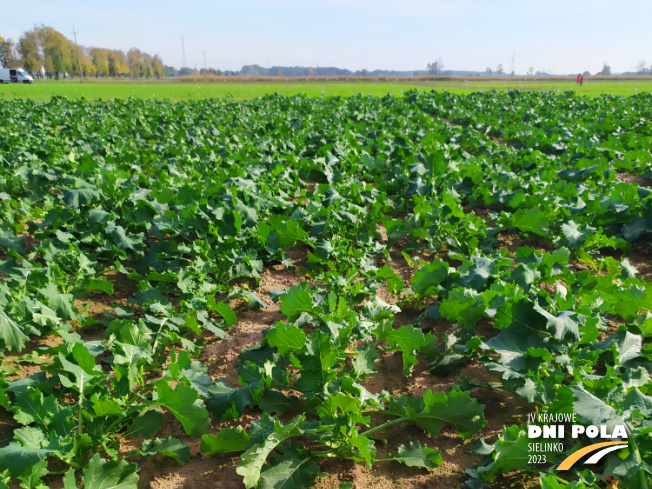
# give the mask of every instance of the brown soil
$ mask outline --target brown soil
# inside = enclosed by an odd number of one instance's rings
[[[486,221],[490,213],[496,213],[497,211],[489,206],[485,205],[476,205],[472,206],[468,206],[464,208],[465,214],[472,213]]]
[[[616,176],[617,179],[623,182],[634,184],[643,187],[652,187],[652,181],[645,178],[641,176],[635,176],[628,173],[617,173]]]
[[[472,393],[480,403],[486,404],[487,426],[475,437],[463,442],[451,426],[445,426],[439,436],[432,438],[419,428],[411,425],[397,426],[383,433],[387,443],[378,442],[377,458],[384,458],[395,452],[400,444],[418,441],[441,451],[443,464],[435,470],[417,469],[390,462],[377,463],[372,468],[346,460],[324,460],[320,467],[325,476],[317,480],[315,489],[331,489],[346,481],[353,482],[356,488],[390,489],[447,488],[463,484],[466,477],[463,469],[477,462],[480,458],[468,452],[481,436],[492,443],[505,425],[523,422],[528,411],[524,402],[514,394],[478,387]],[[188,439],[175,419],[170,418],[170,422],[157,437],[176,436],[191,447],[192,457],[189,463],[181,467],[174,462],[153,458],[139,460],[141,486],[159,489],[196,488],[243,488],[242,479],[236,472],[238,457],[225,455],[207,457],[199,450],[199,440]],[[241,348],[256,345],[261,339],[263,329],[284,318],[277,305],[271,302],[266,294],[273,290],[282,290],[301,282],[303,278],[281,265],[275,265],[262,272],[262,285],[256,292],[270,307],[260,311],[248,311],[238,314],[238,323],[229,331],[230,337],[207,346],[203,351],[201,359],[208,367],[212,378],[225,378],[230,385],[237,386],[237,357]],[[446,391],[461,378],[470,378],[479,382],[496,382],[498,378],[475,361],[457,370],[447,377],[436,377],[425,371],[429,361],[422,357],[409,378],[404,378],[401,352],[389,352],[382,353],[376,364],[378,373],[365,383],[365,387],[375,394],[384,390],[395,396],[406,395],[420,396],[427,390]],[[258,411],[247,410],[240,420],[224,423],[214,422],[211,433],[218,433],[221,428],[238,424],[246,426],[260,415]],[[408,283],[413,270],[400,254],[389,264]],[[395,316],[395,326],[414,323],[421,311],[408,309]],[[294,250],[289,256],[299,269],[307,250]],[[451,328],[450,323],[439,319],[434,326],[434,334],[440,335]],[[139,445],[139,441],[123,447],[127,451]],[[374,425],[384,421],[376,415],[371,421]],[[390,295],[384,297],[389,301],[396,298]]]
[[[294,285],[300,284],[305,278],[296,273],[307,267],[307,249],[299,246],[286,250],[295,268],[289,269],[279,264],[265,268],[261,274],[261,286],[256,289],[257,294],[268,307],[259,311],[237,310],[238,322],[228,330],[229,337],[209,344],[203,349],[200,359],[208,368],[209,375],[214,379],[223,378],[232,387],[239,387],[237,371],[238,355],[243,348],[254,346],[262,340],[262,331],[276,322],[286,319],[281,313],[278,305],[269,299],[269,292],[276,290],[284,290]],[[174,436],[190,446],[192,457],[186,465],[180,466],[173,460],[164,460],[160,457],[140,459],[136,459],[140,467],[140,486],[155,489],[200,489],[209,488],[240,489],[244,487],[241,476],[236,473],[238,454],[231,456],[227,454],[208,457],[203,454],[199,448],[201,440],[191,438],[185,435],[181,426],[173,417],[169,416],[169,422],[157,436],[161,437]],[[216,434],[224,427],[242,425],[246,428],[253,419],[257,419],[260,413],[256,411],[246,410],[244,415],[237,421],[213,423],[211,433]],[[139,446],[142,440],[130,440],[121,447],[126,452]]]
[[[498,248],[506,247],[511,253],[515,253],[518,248],[527,246],[535,249],[535,250],[543,252],[554,251],[554,248],[548,243],[531,238],[526,238],[517,233],[511,233],[507,231],[501,231],[497,237],[498,243],[493,247]]]
[[[493,444],[505,425],[522,424],[533,408],[517,395],[497,389],[477,387],[470,394],[485,407],[486,426],[471,438],[463,441],[450,425],[445,424],[440,434],[433,438],[415,425],[396,425],[381,434],[387,440],[377,442],[377,458],[384,458],[397,451],[399,445],[417,441],[441,451],[443,464],[435,470],[412,468],[391,462],[380,462],[369,468],[362,464],[340,459],[322,461],[320,468],[324,475],[313,485],[317,489],[332,489],[347,481],[353,482],[357,489],[413,489],[462,487],[467,477],[464,470],[479,461],[479,457],[469,452],[480,437]],[[200,358],[213,379],[224,378],[231,387],[238,387],[237,365],[238,355],[242,348],[253,346],[261,341],[264,329],[285,318],[268,296],[271,291],[284,290],[305,280],[307,248],[299,246],[286,251],[295,267],[290,268],[277,264],[266,267],[261,274],[261,283],[255,292],[268,307],[259,311],[237,310],[238,321],[228,332],[230,337],[210,343],[205,347]],[[181,467],[174,460],[163,457],[133,458],[139,466],[140,488],[173,489],[243,488],[242,477],[236,473],[238,454],[231,456],[227,454],[208,457],[200,451],[201,440],[188,437],[176,419],[166,413],[166,424],[157,436],[163,438],[173,435],[191,447],[191,460]],[[448,392],[455,383],[463,379],[488,384],[497,383],[500,377],[473,360],[445,377],[438,377],[427,373],[428,360],[420,357],[409,378],[404,377],[401,352],[386,351],[376,362],[377,374],[363,384],[373,393],[386,391],[395,396],[408,395],[420,396],[427,390]],[[126,305],[127,298],[133,293],[135,284],[116,271],[104,275],[114,283],[115,293],[112,297],[101,294],[93,294],[87,313],[99,319],[103,312],[112,310],[115,305]],[[385,262],[408,286],[416,269],[398,251],[390,250],[391,261]],[[549,245],[512,234],[502,234],[498,242],[513,252],[520,246],[530,246],[542,251],[549,251]],[[428,304],[423,303],[411,306],[401,305],[403,310],[395,316],[394,326],[413,324]],[[227,422],[212,421],[211,433],[216,434],[224,427],[242,425],[246,428],[261,415],[260,411],[247,409],[239,420]],[[522,474],[511,474],[495,482],[494,487],[529,487],[537,484]],[[421,326],[439,338],[454,327],[451,323],[440,317],[437,321],[427,320]],[[14,427],[6,414],[0,414],[0,442],[9,440]],[[59,343],[62,339],[53,336],[37,339],[24,354],[43,346]],[[141,446],[143,440],[130,438],[123,441],[120,449],[124,455]],[[497,333],[489,322],[482,322],[475,328],[480,336],[489,337]],[[387,303],[400,304],[400,299],[382,287],[377,293]],[[410,253],[410,259],[418,263],[419,258],[431,261],[432,255],[415,251]],[[641,259],[630,257],[630,261],[641,271],[646,249],[640,249]],[[39,370],[39,366],[23,365],[23,376]],[[58,488],[62,486],[60,477],[46,480],[50,487]],[[383,422],[382,417],[373,416],[372,426]],[[383,240],[388,239],[381,226],[379,231]],[[74,306],[83,307],[83,300]]]
[[[305,278],[297,275],[297,271],[304,268],[307,264],[306,258],[308,250],[301,247],[296,247],[286,251],[296,269],[289,269],[279,264],[264,269],[261,275],[261,285],[256,291],[257,295],[268,307],[258,311],[245,310],[238,312],[238,322],[228,331],[229,337],[223,340],[207,345],[203,350],[200,360],[208,367],[208,371],[212,378],[225,378],[228,384],[234,387],[239,385],[236,368],[238,354],[244,348],[254,346],[262,340],[262,331],[277,322],[286,319],[280,311],[279,305],[270,299],[269,293],[273,291],[284,290],[301,283]]]
[[[331,489],[346,481],[354,482],[356,488],[390,489],[447,488],[463,484],[466,476],[463,470],[478,461],[478,457],[468,452],[481,435],[492,442],[502,430],[503,425],[522,421],[527,411],[522,400],[511,394],[477,387],[472,393],[481,403],[491,405],[487,408],[488,424],[479,435],[463,442],[451,426],[445,426],[441,434],[433,439],[418,427],[407,425],[397,426],[383,433],[388,443],[379,442],[377,458],[383,458],[396,451],[399,445],[417,440],[442,452],[443,464],[435,470],[416,469],[389,462],[376,463],[372,468],[346,460],[323,460],[320,470],[327,475],[317,480],[314,487],[318,489]],[[288,269],[281,265],[274,265],[265,269],[261,275],[262,281],[256,293],[269,307],[259,311],[238,311],[238,323],[228,331],[230,338],[212,343],[205,347],[201,357],[213,379],[224,378],[233,387],[238,386],[237,368],[238,354],[242,348],[253,346],[261,340],[263,330],[279,320],[285,320],[278,306],[269,299],[268,293],[273,290],[283,290],[300,283],[304,278],[296,273],[303,269],[307,250],[300,247],[287,251],[296,269]],[[242,477],[235,472],[238,456],[223,455],[208,457],[201,453],[198,440],[188,438],[176,420],[170,416],[170,422],[157,437],[176,436],[191,447],[192,459],[184,466],[157,457],[139,460],[141,486],[154,489],[209,488],[243,488]],[[461,378],[472,378],[480,383],[498,380],[485,371],[484,367],[474,362],[453,372],[450,376],[439,378],[429,374],[426,370],[429,360],[421,358],[410,377],[404,378],[401,352],[382,352],[376,363],[378,373],[364,384],[374,394],[384,390],[393,395],[421,395],[427,390],[446,391]],[[392,261],[387,263],[408,284],[414,271],[399,253],[391,253]],[[256,410],[247,410],[240,420],[224,423],[214,422],[211,431],[217,434],[221,428],[238,424],[246,426],[261,414]],[[395,326],[414,323],[422,310],[408,308],[395,316]],[[431,324],[434,334],[440,336],[452,326],[443,319]],[[398,299],[385,290],[379,292],[380,299],[393,303]],[[122,447],[126,452],[138,446],[143,440],[133,440]],[[374,425],[384,421],[376,415],[371,421]]]
[[[38,350],[60,345],[63,341],[59,335],[51,334],[33,338],[28,342],[23,350],[18,353],[10,351],[5,353],[5,361],[8,367],[16,366],[20,368],[20,374],[8,377],[9,380],[15,380],[33,375],[41,370],[40,366],[29,362],[21,362],[21,356],[30,355]],[[40,359],[45,360],[48,355],[39,355]]]
[[[82,311],[85,315],[90,316],[97,320],[103,319],[105,312],[113,315],[115,306],[126,307],[130,306],[129,299],[137,290],[137,284],[122,273],[114,270],[109,270],[99,277],[109,280],[113,285],[114,294],[110,296],[102,292],[90,292],[85,298],[75,300],[73,304],[78,311]]]
[[[630,253],[626,255],[631,265],[633,265],[638,271],[637,277],[652,283],[652,246],[641,242],[637,242],[632,245]]]

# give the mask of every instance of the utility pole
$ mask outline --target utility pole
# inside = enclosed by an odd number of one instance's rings
[[[186,67],[187,64],[186,57],[184,41],[183,35],[181,38],[182,54],[182,68]]]
[[[208,73],[206,61],[206,53],[207,52],[203,51],[203,55],[205,67],[205,75],[207,78],[208,74]]]
[[[78,63],[79,69],[80,79],[80,83],[83,83],[83,76],[80,59],[79,52],[79,48],[77,42],[75,28],[73,24],[73,33],[75,41],[75,45],[76,49]]]

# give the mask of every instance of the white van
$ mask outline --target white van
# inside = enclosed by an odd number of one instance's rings
[[[4,68],[0,68],[0,83],[33,83],[33,78],[28,73],[21,69]]]

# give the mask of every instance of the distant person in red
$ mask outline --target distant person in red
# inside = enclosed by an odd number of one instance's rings
[[[581,87],[583,83],[583,76],[580,72],[577,77],[577,85],[578,83]]]

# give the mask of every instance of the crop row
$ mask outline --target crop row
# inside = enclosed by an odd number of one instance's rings
[[[652,176],[650,96],[584,98],[569,94],[511,92],[458,95],[408,92],[404,97],[307,98],[271,96],[243,102],[227,99],[180,103],[160,101],[6,101],[0,126],[0,342],[6,352],[23,350],[35,336],[59,335],[62,344],[39,351],[46,359],[40,372],[16,380],[0,369],[0,405],[14,417],[13,439],[0,450],[6,483],[17,479],[26,488],[38,487],[53,474],[63,474],[64,487],[98,487],[98,480],[115,481],[114,487],[135,487],[139,478],[132,457],[167,456],[186,464],[191,449],[176,437],[157,438],[168,412],[208,455],[239,453],[238,471],[247,487],[309,487],[320,474],[321,460],[336,457],[361,463],[394,462],[434,469],[442,462],[439,451],[415,440],[397,447],[386,457],[376,456],[381,433],[400,422],[416,425],[436,441],[443,428],[457,431],[462,439],[476,436],[491,414],[469,394],[477,387],[512,391],[545,414],[575,413],[586,423],[622,422],[630,432],[627,455],[611,454],[599,470],[576,471],[562,481],[552,469],[570,452],[549,453],[545,468],[529,464],[526,426],[511,426],[491,445],[479,439],[476,450],[484,459],[468,471],[470,487],[485,487],[513,469],[540,473],[545,487],[603,487],[602,473],[615,477],[627,487],[648,487],[651,470],[652,283],[627,257],[633,247],[648,255],[652,222],[652,191],[645,186]],[[239,352],[238,386],[211,377],[198,357],[207,342],[222,341],[239,318],[238,300],[254,311],[267,306],[257,292],[263,271],[277,265],[293,268],[287,250],[300,248],[308,254],[303,283],[273,294],[285,319],[264,330],[257,346]],[[476,361],[497,375],[498,382],[459,381],[447,392],[428,391],[421,396],[394,396],[364,387],[378,373],[376,361],[389,351],[399,352],[406,377],[424,357],[433,376],[452,376],[460,366]],[[392,267],[392,256],[420,251],[413,276],[406,280]],[[98,316],[90,314],[84,302],[121,297],[129,299]],[[402,308],[415,307],[421,314],[414,324],[394,326],[394,317]],[[242,418],[244,411],[258,413],[248,429],[235,423],[209,434],[212,425]],[[144,436],[141,448],[125,454],[120,444]],[[432,330],[433,320],[451,325],[439,338]],[[84,331],[99,327],[103,338],[89,340]],[[509,235],[516,235],[523,247],[504,246]],[[381,289],[393,297],[392,304],[379,299]]]

